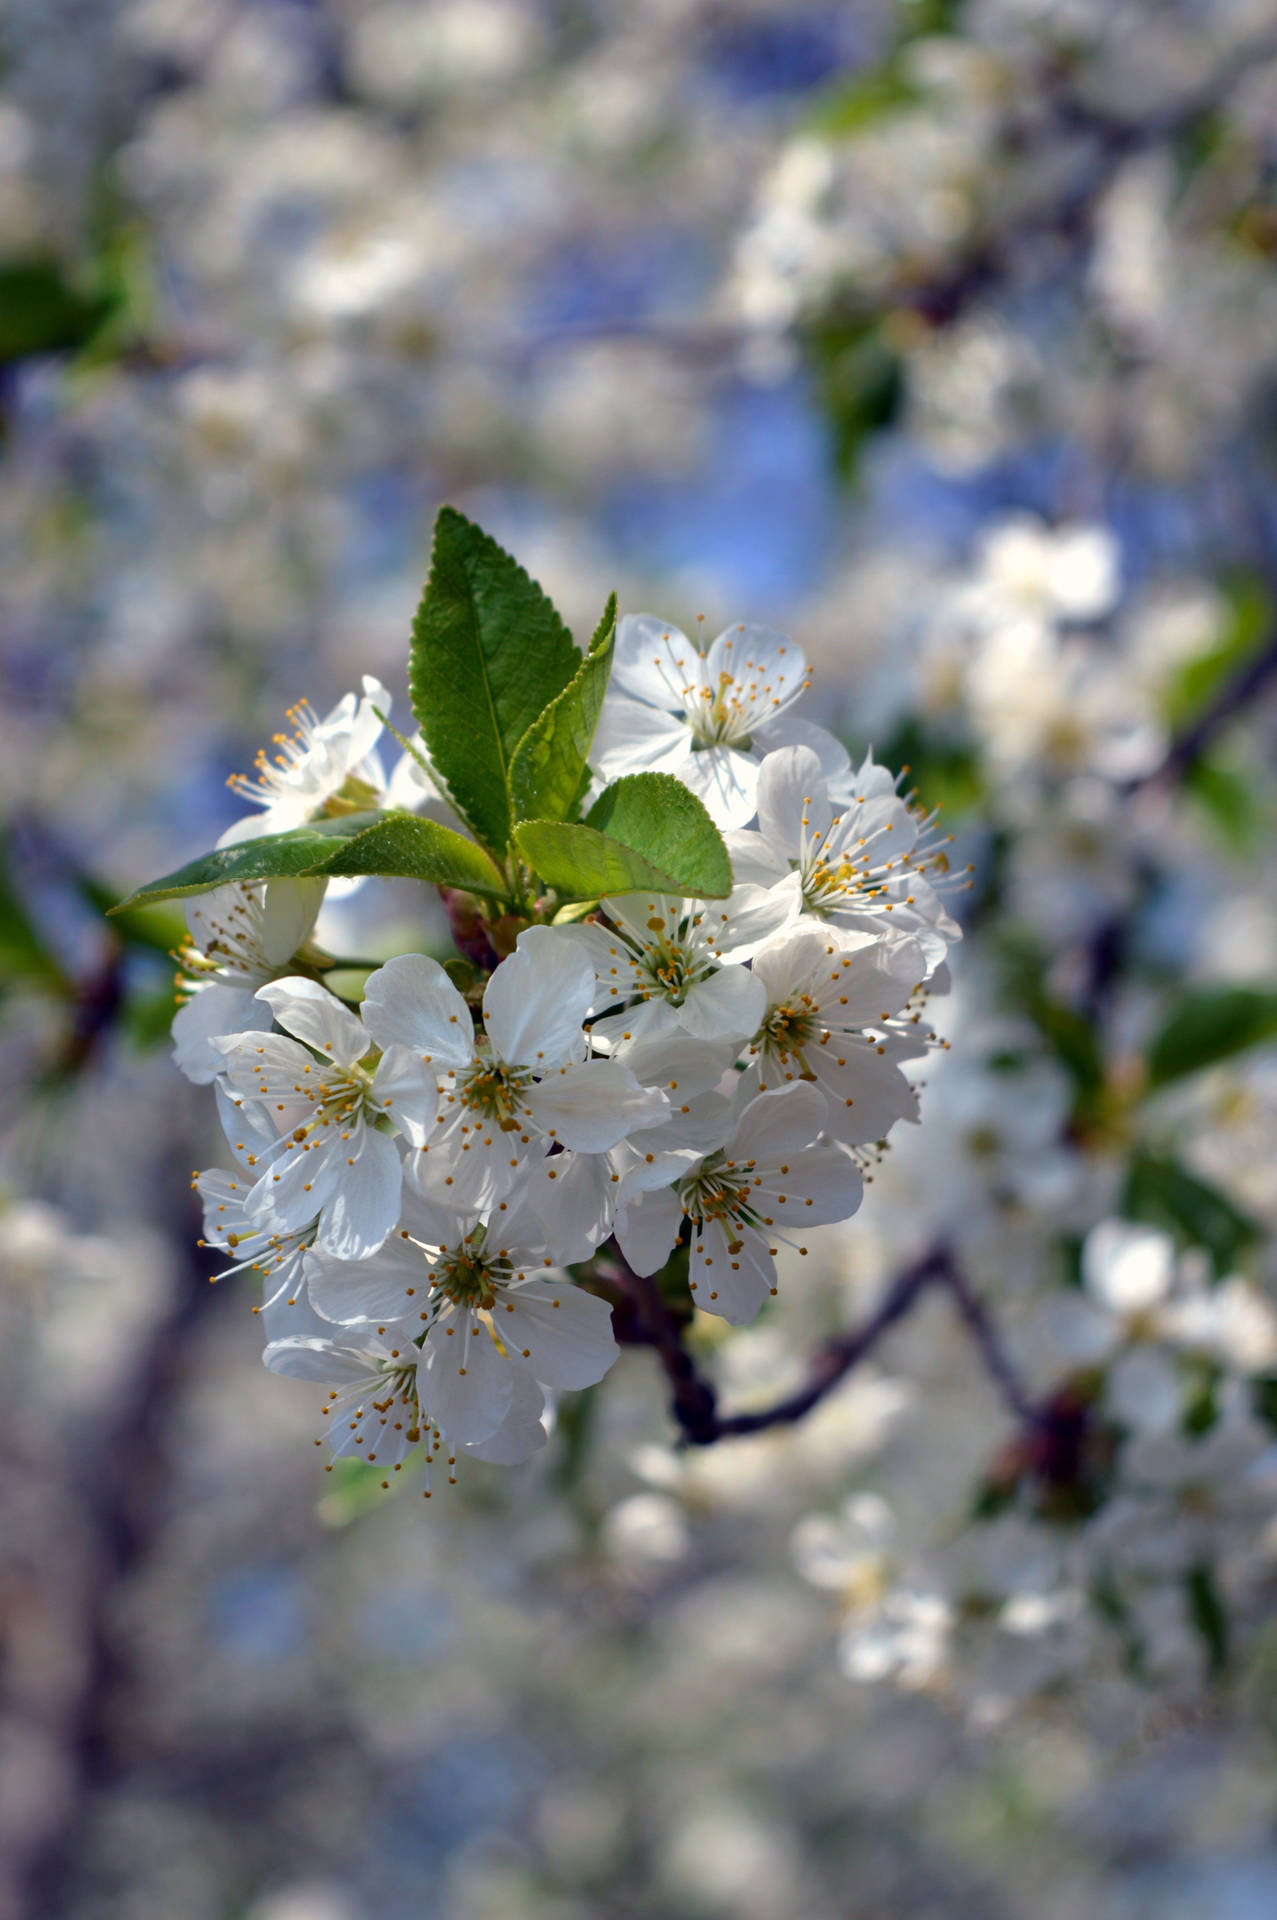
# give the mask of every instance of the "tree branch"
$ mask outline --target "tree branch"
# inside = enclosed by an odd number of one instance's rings
[[[699,1371],[684,1345],[681,1327],[663,1299],[655,1279],[635,1274],[613,1243],[608,1255],[608,1275],[626,1294],[634,1310],[632,1343],[650,1345],[662,1365],[671,1389],[671,1410],[684,1444],[704,1447],[723,1439],[749,1435],[801,1420],[871,1353],[881,1339],[911,1311],[928,1287],[947,1288],[990,1376],[1010,1411],[1024,1425],[1036,1425],[1039,1415],[1017,1375],[991,1314],[973,1291],[949,1247],[940,1242],[902,1270],[864,1323],[829,1342],[814,1355],[804,1386],[767,1407],[732,1415],[719,1414],[716,1389]]]

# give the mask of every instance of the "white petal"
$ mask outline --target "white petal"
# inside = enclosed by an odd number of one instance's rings
[[[603,707],[590,752],[589,763],[605,784],[630,773],[658,771],[678,775],[693,752],[693,736],[685,719],[610,691]]]
[[[263,1357],[265,1366],[272,1371],[296,1379],[323,1385],[353,1384],[368,1378],[375,1371],[370,1359],[356,1349],[312,1337],[285,1338],[267,1345]]]
[[[264,959],[273,968],[285,967],[309,938],[323,902],[327,883],[323,877],[294,879],[280,878],[266,883],[262,917],[261,944]]]
[[[436,1118],[438,1099],[437,1082],[424,1066],[418,1053],[406,1046],[392,1045],[383,1054],[373,1079],[372,1097],[386,1115],[414,1146],[422,1145]]]
[[[810,678],[802,649],[785,634],[759,626],[744,624],[727,628],[711,643],[706,660],[706,678],[711,688],[718,688],[726,675],[734,682],[733,695],[746,711],[750,731],[763,726],[779,711],[797,699],[807,688]]]
[[[849,1218],[859,1207],[863,1193],[862,1175],[850,1156],[835,1147],[825,1146],[804,1150],[785,1164],[787,1172],[779,1168],[760,1170],[760,1182],[752,1191],[751,1200],[765,1220],[789,1225],[810,1226],[829,1224]]]
[[[487,1440],[470,1444],[463,1449],[467,1457],[501,1465],[517,1465],[546,1444],[547,1433],[543,1422],[544,1398],[543,1391],[528,1372],[514,1372],[512,1376],[512,1393],[511,1404],[501,1425]]]
[[[326,1137],[319,1145],[299,1145],[278,1157],[260,1176],[247,1201],[246,1214],[261,1230],[286,1234],[303,1231],[336,1195],[340,1179],[339,1165],[344,1165],[343,1142]]]
[[[766,1242],[754,1231],[746,1228],[737,1239],[729,1239],[720,1222],[709,1222],[693,1240],[688,1274],[696,1306],[740,1326],[753,1321],[776,1285],[775,1267]]]
[[[757,808],[758,763],[746,754],[725,745],[694,752],[677,770],[677,777],[701,799],[714,822],[723,830],[743,828],[753,819]]]
[[[851,776],[850,761],[846,748],[835,736],[822,726],[787,713],[757,728],[753,737],[755,750],[766,755],[783,748],[804,747],[815,754],[823,778],[832,788],[835,782],[841,786],[849,782]]]
[[[695,644],[677,628],[649,614],[624,616],[618,624],[612,666],[612,684],[629,696],[656,708],[678,713],[683,710],[685,694],[706,684],[706,665]]]
[[[224,1069],[225,1061],[222,1052],[212,1044],[214,1038],[249,1031],[266,1031],[271,1025],[271,1012],[256,1002],[253,988],[228,985],[215,980],[200,988],[175,1014],[171,1028],[174,1045],[174,1061],[180,1071],[195,1084],[210,1085]]]
[[[342,1259],[359,1260],[379,1249],[399,1217],[401,1190],[401,1162],[394,1140],[365,1126],[352,1131],[351,1139],[337,1143],[342,1150],[335,1161],[339,1180],[333,1197],[325,1207],[315,1243],[317,1248]]]
[[[733,874],[738,883],[771,887],[788,877],[791,856],[765,838],[762,833],[753,829],[739,829],[725,833],[724,838],[730,857]],[[764,770],[767,764],[765,759],[761,765]]]
[[[600,1060],[564,1068],[538,1083],[528,1096],[528,1106],[539,1127],[565,1147],[594,1153],[606,1151],[636,1129],[658,1125],[670,1109],[665,1095],[661,1091],[642,1087],[633,1074],[618,1061]]]
[[[362,1022],[333,995],[316,982],[299,976],[290,976],[259,988],[257,997],[272,1009],[276,1022],[289,1033],[341,1065],[353,1065],[369,1050],[369,1035]]]
[[[695,985],[688,993],[678,1014],[681,1025],[691,1034],[702,1040],[748,1039],[758,1031],[766,1011],[766,993],[761,981],[743,966],[730,965],[723,967]]]
[[[397,956],[368,977],[362,1009],[363,1024],[380,1048],[400,1045],[412,1048],[420,1057],[438,1068],[456,1068],[466,1065],[474,1055],[473,1024],[467,1004],[440,964],[422,953]]]
[[[824,1125],[826,1106],[817,1089],[806,1083],[757,1096],[745,1107],[728,1147],[731,1156],[737,1163],[756,1158],[760,1166],[769,1164],[777,1158],[799,1153],[812,1144]]]
[[[618,1184],[609,1156],[603,1154],[565,1152],[546,1160],[530,1174],[520,1196],[538,1217],[547,1252],[556,1265],[573,1264],[588,1259],[610,1232]]]
[[[511,1405],[514,1388],[514,1370],[498,1351],[485,1325],[469,1312],[452,1311],[432,1328],[424,1347],[424,1364],[419,1373],[419,1393],[424,1412],[456,1443],[465,1447],[489,1439],[503,1423]]]
[[[1167,1235],[1148,1227],[1114,1219],[1101,1222],[1088,1234],[1082,1253],[1082,1269],[1085,1286],[1094,1299],[1113,1312],[1122,1316],[1146,1312],[1168,1296],[1174,1282],[1175,1247]]]
[[[501,962],[489,980],[483,1002],[485,1025],[496,1055],[510,1064],[524,1064],[543,1071],[582,1057],[585,1045],[582,1027],[595,991],[594,969],[579,948],[550,927],[532,927],[519,936],[516,952]]]
[[[804,820],[809,834],[825,833],[833,816],[819,757],[807,746],[795,746],[768,753],[761,763],[757,788],[758,829],[767,847],[788,861],[799,860],[804,840]]]
[[[365,1259],[351,1261],[333,1259],[318,1252],[311,1254],[307,1285],[313,1306],[324,1319],[341,1325],[380,1324],[387,1321],[418,1320],[429,1296],[431,1266],[418,1245],[393,1233],[376,1253]]]
[[[641,1194],[618,1215],[614,1224],[615,1236],[628,1263],[639,1276],[652,1275],[663,1265],[676,1245],[684,1211],[677,1195],[669,1186],[659,1190]]]
[[[782,877],[778,883],[738,885],[725,904],[721,928],[715,935],[715,950],[724,962],[741,962],[751,959],[759,945],[796,921],[801,911],[801,878],[796,872]],[[708,916],[717,910],[716,904],[703,910]]]
[[[879,1054],[873,1043],[854,1036],[842,1038],[835,1046],[807,1048],[804,1057],[816,1075],[816,1083],[827,1099],[826,1130],[835,1138],[851,1145],[883,1140],[895,1124],[917,1118],[917,1096],[910,1082],[891,1060]],[[775,1084],[772,1076],[766,1084]]]
[[[560,1388],[583,1388],[600,1380],[619,1355],[612,1331],[611,1310],[607,1303],[565,1280],[557,1282],[535,1280],[505,1291],[492,1315],[499,1335],[515,1365],[525,1365],[541,1383]]]

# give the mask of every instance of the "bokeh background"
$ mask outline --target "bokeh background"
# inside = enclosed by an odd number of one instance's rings
[[[211,1102],[169,1064],[172,917],[103,920],[107,901],[208,846],[238,809],[224,788],[301,694],[323,711],[370,670],[403,698],[406,645],[437,505],[452,500],[504,540],[586,634],[612,586],[628,610],[781,625],[816,662],[815,711],[854,747],[907,763],[976,869],[920,1126],[756,1330],[700,1349],[737,1406],[768,1397],[933,1234],[946,1235],[1046,1386],[1037,1316],[1101,1218],[1146,1220],[1252,1307],[1245,1366],[1259,1407],[1277,1408],[1268,1236],[1277,1208],[1274,608],[1277,604],[1277,8],[1265,0],[8,0],[0,27],[0,985],[0,1595],[6,1646],[0,1726],[0,1915],[5,1920],[878,1920],[1266,1920],[1277,1908],[1277,1555],[1270,1512],[1193,1484],[1193,1563],[1093,1600],[1091,1625],[1037,1660],[974,1601],[943,1636],[925,1624],[872,1685],[856,1652],[869,1561],[833,1536],[891,1514],[911,1554],[962,1553],[979,1537],[1008,1421],[941,1300],[929,1304],[805,1426],[690,1456],[674,1450],[651,1357],[631,1352],[525,1470],[476,1469],[430,1506],[321,1469],[308,1390],[265,1375],[248,1291],[208,1286],[187,1177],[219,1153]],[[389,954],[436,924],[412,890],[383,888],[361,938]]]

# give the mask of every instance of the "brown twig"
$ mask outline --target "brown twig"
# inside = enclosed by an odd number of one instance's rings
[[[726,1438],[745,1436],[800,1421],[873,1351],[881,1339],[911,1311],[927,1288],[944,1287],[949,1293],[993,1381],[1010,1410],[1025,1426],[1036,1422],[1038,1415],[1014,1368],[992,1316],[973,1291],[949,1247],[938,1243],[898,1274],[875,1309],[861,1325],[830,1341],[816,1353],[802,1387],[761,1409],[729,1415],[719,1414],[716,1389],[699,1371],[683,1344],[682,1331],[653,1278],[636,1275],[613,1245],[608,1257],[608,1275],[625,1291],[633,1306],[638,1342],[651,1346],[661,1364],[671,1389],[671,1410],[684,1445],[707,1446]]]

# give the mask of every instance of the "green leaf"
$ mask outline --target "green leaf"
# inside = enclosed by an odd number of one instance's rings
[[[1185,1590],[1190,1618],[1206,1646],[1211,1673],[1217,1676],[1227,1667],[1229,1648],[1228,1617],[1217,1587],[1212,1569],[1208,1563],[1202,1561],[1191,1569],[1185,1579]]]
[[[546,595],[509,554],[457,511],[445,506],[436,519],[430,575],[414,622],[409,675],[412,706],[434,767],[457,810],[484,844],[500,854],[508,848],[511,827],[510,762],[526,733],[575,676],[582,658],[563,622]]]
[[[1166,718],[1177,732],[1196,720],[1222,688],[1265,645],[1271,630],[1273,608],[1269,590],[1259,575],[1239,574],[1225,588],[1226,612],[1220,633],[1210,646],[1185,664],[1171,682],[1165,698]]]
[[[56,994],[70,995],[72,984],[60,962],[40,933],[10,873],[4,849],[0,846],[0,995],[20,980],[35,983]]]
[[[610,675],[616,625],[617,597],[613,592],[587,652],[572,680],[535,720],[519,744],[510,765],[510,791],[514,819],[569,819],[580,797],[586,765]]]
[[[60,265],[48,256],[15,256],[0,262],[0,363],[31,355],[73,350],[85,345],[111,314],[113,301],[103,292],[83,293],[68,283]]]
[[[1221,1192],[1191,1174],[1175,1160],[1142,1153],[1131,1162],[1120,1211],[1128,1218],[1142,1221],[1170,1233],[1181,1245],[1202,1247],[1209,1253],[1216,1276],[1222,1277],[1235,1270],[1243,1253],[1262,1238],[1261,1230]]]
[[[1254,847],[1264,829],[1264,815],[1254,773],[1219,757],[1203,754],[1186,769],[1182,782],[1183,789],[1201,806],[1232,855],[1244,854]]]
[[[606,790],[582,824],[544,820],[524,822],[514,832],[519,854],[545,882],[573,899],[594,899],[605,895],[647,890],[703,898],[724,898],[732,889],[731,865],[722,838],[700,800],[670,774],[646,773],[624,777]]]
[[[1150,1092],[1277,1036],[1277,990],[1223,986],[1192,990],[1183,996],[1151,1045],[1148,1064]]]
[[[898,419],[905,396],[905,382],[901,359],[877,316],[819,320],[803,329],[802,344],[820,408],[828,425],[836,474],[844,482],[855,481],[868,437],[889,427]]]
[[[138,890],[112,910],[115,915],[156,901],[199,894],[235,882],[251,882],[280,877],[370,874],[407,877],[501,897],[507,892],[503,876],[480,847],[448,828],[410,814],[369,812],[318,820],[300,828],[211,851],[173,873]]]
[[[881,65],[839,81],[818,97],[806,117],[805,124],[809,132],[835,139],[855,136],[889,116],[919,105],[925,98],[923,91],[906,73],[897,59],[893,58]]]

